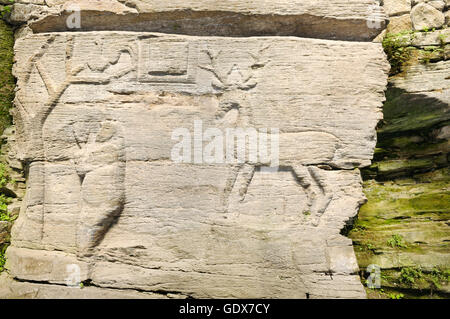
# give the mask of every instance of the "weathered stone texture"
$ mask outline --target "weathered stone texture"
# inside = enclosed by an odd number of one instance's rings
[[[81,12],[83,19],[80,31],[107,30],[147,31],[194,35],[245,36],[287,35],[319,38],[353,40],[371,40],[384,28],[385,16],[376,0],[335,0],[331,2],[327,0],[286,0],[268,1],[262,0],[190,1],[139,0],[125,1],[110,0],[104,1],[79,0],[69,1],[45,1],[46,5],[32,4],[28,1],[23,0],[16,4],[12,17],[14,22],[28,22],[35,32],[60,31],[71,31],[66,24],[67,19],[77,7]]]
[[[414,30],[421,30],[428,29],[439,28],[443,26],[445,22],[445,17],[443,13],[438,9],[431,5],[427,3],[420,3],[412,9],[411,13],[411,17],[412,23]]]
[[[449,160],[450,148],[448,122],[450,118],[450,71],[449,54],[450,28],[431,30],[441,25],[430,23],[438,17],[442,23],[443,1],[414,0],[412,16],[416,32],[406,32],[396,39],[410,53],[399,74],[390,77],[387,93],[387,100],[383,108],[384,118],[378,129],[378,140],[373,165],[363,170],[364,188],[368,201],[360,210],[356,225],[349,235],[353,240],[359,265],[363,269],[373,264],[381,267],[383,292],[371,292],[368,297],[386,297],[386,292],[402,293],[407,298],[423,297],[427,298],[448,297],[450,256],[448,246],[450,235],[448,224],[449,216]],[[392,33],[398,32],[408,18],[404,16],[391,17],[388,29]]]
[[[82,280],[91,280],[95,286],[153,291],[174,291],[194,297],[334,297],[363,297],[364,291],[356,275],[357,267],[351,243],[338,233],[364,202],[359,172],[345,169],[369,165],[375,143],[374,129],[379,119],[388,66],[379,44],[291,38],[259,38],[245,39],[175,36],[148,33],[100,32],[32,35],[18,40],[15,47],[17,63],[14,70],[19,88],[16,96],[19,157],[30,162],[26,205],[14,227],[6,266],[15,278],[64,284],[67,264],[79,264]],[[195,120],[203,120],[203,128],[247,127],[280,129],[280,171],[267,173],[258,167],[267,163],[247,161],[245,165],[205,164],[176,164],[169,159],[174,142],[170,137],[174,129],[184,127],[192,131]]]
[[[10,151],[27,170],[27,188],[21,211],[13,228],[6,266],[12,278],[40,284],[1,280],[11,288],[0,290],[0,295],[45,298],[56,296],[89,298],[102,291],[109,297],[280,298],[365,298],[351,241],[340,234],[365,200],[358,168],[370,165],[376,141],[375,128],[379,122],[389,66],[380,44],[370,42],[384,27],[384,15],[376,0],[216,1],[63,1],[17,0],[11,20],[23,24],[15,45],[17,88],[14,113],[16,136]],[[201,132],[213,128],[223,133],[228,128],[269,130],[269,141],[275,140],[274,128],[279,130],[279,169],[267,171],[268,159],[246,157],[242,163],[201,163],[196,156],[184,163],[173,161],[174,132],[182,127],[193,134],[201,123]],[[79,269],[79,280],[92,285],[83,289],[65,288],[71,267]],[[68,29],[67,20],[75,5],[81,10],[81,29]],[[244,142],[247,153],[254,146]],[[194,151],[209,144],[195,145]]]
[[[169,299],[174,299],[185,298],[185,296],[172,294],[157,294],[116,289],[109,289],[89,286],[87,287],[69,287],[58,285],[35,283],[32,284],[25,282],[16,281],[5,273],[0,274],[0,297],[7,299],[97,299],[101,298],[106,299]]]
[[[425,64],[413,63],[403,73],[390,78],[390,84],[384,109],[384,121],[378,131],[378,141],[374,164],[368,169],[364,169],[364,175],[372,179],[365,181],[365,192],[368,198],[368,203],[362,207],[359,214],[357,226],[350,235],[354,242],[359,264],[362,269],[371,264],[379,265],[384,276],[382,283],[384,289],[404,289],[413,295],[434,296],[439,293],[448,298],[449,288],[448,271],[450,263],[448,244],[450,233],[448,225],[450,192],[449,186],[450,176],[449,163],[450,145],[448,131],[448,123],[450,119],[450,85],[448,78],[450,67],[449,60]],[[406,281],[402,271],[409,269],[420,272],[420,276],[410,281]],[[397,244],[388,244],[394,236],[402,241]]]
[[[399,16],[395,16],[390,18],[390,21],[387,27],[386,32],[389,34],[396,34],[402,32],[408,31],[412,29],[412,25],[410,13]]]

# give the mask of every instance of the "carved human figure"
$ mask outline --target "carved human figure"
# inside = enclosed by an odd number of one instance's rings
[[[100,243],[109,229],[116,221],[122,211],[125,197],[124,185],[125,173],[125,152],[124,139],[119,125],[113,121],[104,121],[94,129],[89,129],[75,132],[75,136],[79,149],[75,155],[74,162],[76,171],[80,179],[81,198],[80,211],[77,234],[77,248],[80,255],[91,253],[96,246]]]
[[[27,179],[29,184],[26,197],[23,217],[19,218],[16,237],[20,239],[19,228],[24,233],[33,232],[28,238],[32,238],[35,243],[42,242],[43,236],[45,208],[45,191],[46,187],[45,172],[46,160],[43,134],[45,124],[49,116],[59,103],[61,98],[70,86],[80,84],[107,84],[128,74],[136,69],[136,64],[132,63],[134,54],[133,48],[129,46],[106,53],[102,51],[102,58],[97,61],[74,61],[74,52],[76,48],[76,36],[70,35],[60,38],[54,35],[48,35],[46,40],[39,49],[28,59],[26,76],[19,79],[18,87],[26,87],[33,84],[33,75],[40,76],[47,95],[40,104],[27,103],[27,90],[18,90],[16,94],[14,115],[15,121],[18,125],[18,134],[20,142],[23,146],[17,155],[28,169]],[[44,56],[56,49],[60,41],[65,42],[64,63],[64,77],[62,81],[58,81],[59,77],[55,77],[46,66]],[[102,48],[101,44],[94,42],[91,46]],[[119,63],[121,57],[129,63]],[[82,42],[82,48],[86,46],[87,42]],[[109,176],[119,175],[111,172]]]

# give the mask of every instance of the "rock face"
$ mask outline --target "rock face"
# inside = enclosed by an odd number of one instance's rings
[[[441,7],[440,10],[430,4],[426,3],[420,3],[412,9],[411,14],[412,23],[415,30],[421,30],[426,29],[439,28],[443,26],[445,22],[445,18],[444,13],[442,13],[444,6]]]
[[[3,244],[3,243],[8,241],[9,234],[9,230],[10,226],[8,222],[4,221],[0,221],[0,243]]]
[[[397,34],[398,33],[408,31],[419,31],[428,32],[434,29],[444,28],[449,25],[448,20],[450,6],[448,1],[436,0],[386,0],[382,2],[389,21],[387,28],[387,33]]]
[[[378,142],[374,165],[363,171],[366,176],[365,189],[369,202],[361,208],[356,228],[350,234],[355,243],[359,266],[365,268],[371,264],[380,265],[383,276],[382,284],[384,289],[406,289],[412,297],[441,294],[448,299],[450,257],[448,243],[450,239],[449,222],[449,206],[450,194],[448,185],[450,181],[449,159],[450,149],[448,130],[448,122],[450,118],[450,106],[448,76],[450,68],[449,61],[441,61],[427,65],[417,64],[409,68],[406,73],[391,78],[384,110],[384,123],[378,131]]]
[[[383,107],[384,118],[378,128],[378,139],[373,164],[368,168],[363,169],[364,189],[368,202],[361,207],[355,226],[349,235],[353,240],[359,265],[362,270],[371,265],[380,266],[382,291],[374,290],[369,293],[369,297],[383,298],[402,295],[407,298],[449,298],[450,287],[449,218],[450,147],[449,138],[450,102],[450,44],[450,29],[444,26],[440,29],[433,30],[415,31],[406,22],[410,14],[392,15],[387,30],[389,34],[383,44],[392,55],[404,53],[404,61],[389,79],[386,101]],[[448,14],[448,2],[440,1],[414,0],[411,15],[414,21],[417,11],[426,4],[430,13],[423,12],[422,21],[432,21],[436,12]],[[392,45],[397,46],[397,50],[390,50]]]
[[[411,0],[384,0],[383,3],[384,10],[388,16],[393,16],[402,15],[410,12],[411,8]]]
[[[349,40],[369,40],[374,38],[384,26],[385,17],[376,0],[336,0],[331,2],[327,0],[279,0],[275,1],[233,0],[218,1],[208,0],[174,0],[170,1],[158,0],[109,0],[95,1],[89,0],[63,1],[39,1],[21,0],[11,18],[17,22],[28,21],[32,29],[37,32],[58,31],[68,31],[67,19],[76,9],[81,11],[83,21],[80,30],[87,31],[93,30],[102,31],[110,30],[147,31],[194,35],[231,36],[262,36],[277,35]]]
[[[253,2],[233,2],[233,12],[247,16],[238,27],[249,26],[249,33],[227,29],[188,29],[194,25],[182,25],[183,35],[127,31],[84,32],[95,28],[87,14],[83,32],[38,32],[59,30],[65,15],[57,17],[52,14],[65,9],[57,1],[46,1],[48,8],[38,3],[28,26],[35,32],[24,32],[15,44],[17,87],[14,116],[17,132],[16,154],[28,167],[27,190],[22,209],[12,231],[12,243],[7,252],[7,268],[12,277],[25,281],[67,284],[72,279],[102,288],[127,289],[201,298],[339,298],[360,298],[366,295],[357,275],[358,268],[351,241],[339,234],[364,201],[359,168],[370,164],[376,142],[375,127],[379,121],[389,67],[381,46],[375,43],[284,37],[241,37],[254,33],[252,16],[286,14],[299,15],[315,28],[313,16],[339,20],[339,26],[364,20],[365,29],[346,30],[327,33],[329,38],[370,38],[364,7],[347,1],[337,6],[333,15],[323,1],[279,2],[281,10],[270,1],[254,8]],[[184,14],[217,18],[213,13],[227,10],[216,2],[156,1],[124,1],[128,6],[115,2],[107,7],[118,21],[134,10],[140,13],[135,20],[150,14],[172,19],[187,18],[178,10],[188,9]],[[88,12],[107,10],[95,2],[77,1]],[[51,296],[56,292],[41,284],[38,297]],[[231,135],[232,129],[245,131],[242,144]],[[324,38],[327,31],[317,26],[316,32]],[[354,1],[368,5],[375,1]],[[24,7],[19,5],[16,18]],[[262,154],[269,147],[269,157]]]
[[[5,273],[0,274],[0,296],[5,299],[97,299],[101,298],[106,299],[175,299],[186,298],[180,295],[166,294],[167,295],[132,291],[128,290],[112,289],[93,287],[84,287],[81,289],[74,289],[59,285],[43,284],[37,283],[31,284],[24,282],[15,281]]]

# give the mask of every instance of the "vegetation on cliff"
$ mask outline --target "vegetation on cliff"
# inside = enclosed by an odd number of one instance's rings
[[[450,58],[450,45],[448,44],[448,34],[443,31],[430,30],[418,31],[407,30],[397,33],[389,33],[382,39],[382,45],[387,56],[388,60],[391,65],[390,75],[392,76],[404,72],[407,68],[409,66],[416,63],[424,63],[426,64]],[[436,41],[435,36],[438,40]]]
[[[12,73],[14,36],[12,27],[1,18],[9,14],[10,6],[0,7],[0,83],[0,136],[6,128],[11,125],[12,120],[9,112],[12,106],[14,95],[15,81]],[[2,272],[5,261],[5,251],[9,243],[9,230],[13,219],[8,212],[8,205],[10,202],[10,194],[6,190],[7,184],[11,182],[9,172],[9,168],[4,164],[0,162],[0,272]]]
[[[370,297],[398,298],[437,297],[449,297],[450,205],[450,169],[449,165],[450,145],[447,132],[450,122],[450,109],[448,104],[424,94],[412,94],[390,85],[387,94],[387,100],[383,108],[384,118],[378,130],[378,141],[373,164],[362,171],[364,179],[364,191],[369,201],[361,208],[358,219],[348,235],[353,239],[356,253],[364,281],[367,276],[364,272],[368,265],[373,264],[380,266],[382,289],[368,292]]]
[[[15,80],[12,74],[13,56],[14,35],[11,27],[4,21],[0,18],[0,135],[11,123],[11,118],[9,111],[12,106],[14,95]]]

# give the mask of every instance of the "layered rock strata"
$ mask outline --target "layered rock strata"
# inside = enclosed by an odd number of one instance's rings
[[[362,298],[365,293],[357,275],[358,269],[351,241],[339,233],[365,200],[358,168],[370,165],[376,141],[375,128],[382,116],[381,110],[389,67],[380,43],[336,40],[368,40],[381,31],[382,25],[367,10],[375,1],[337,2],[333,12],[325,2],[262,2],[257,6],[230,1],[223,8],[206,1],[195,5],[187,2],[137,1],[112,2],[105,9],[102,2],[74,1],[81,9],[81,30],[66,30],[66,6],[55,1],[28,3],[20,1],[11,15],[15,21],[28,20],[15,44],[17,88],[14,113],[17,140],[14,152],[26,168],[27,188],[23,206],[12,231],[12,242],[7,252],[7,268],[10,276],[24,282],[41,282],[35,297],[52,296],[49,286],[67,284],[73,276],[91,288],[84,296],[89,297],[94,288],[144,291],[149,293],[200,298]],[[226,129],[243,129],[249,139],[241,145],[248,155],[268,142],[279,146],[278,169],[268,169],[271,163],[263,156],[241,158],[235,153],[222,162],[220,154],[228,154]],[[152,25],[168,19],[181,24],[178,32],[169,31],[166,21],[159,28]],[[180,159],[173,159],[181,138],[188,145]],[[269,12],[271,17],[283,16],[286,28],[268,22]],[[239,18],[231,27],[221,18],[223,12]],[[332,19],[333,31],[317,24]],[[201,25],[205,21],[215,21],[216,29]],[[30,290],[11,284],[21,295]],[[310,26],[308,33],[292,21]],[[309,36],[327,39],[288,37],[283,35]],[[259,26],[252,17],[264,16]],[[258,132],[255,145],[252,132]]]

